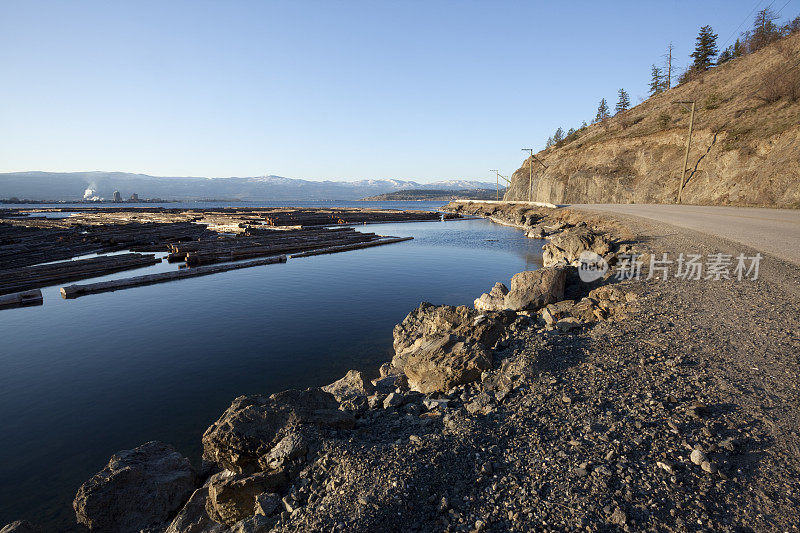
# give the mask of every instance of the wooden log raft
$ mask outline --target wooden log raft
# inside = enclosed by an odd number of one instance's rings
[[[139,223],[87,226],[69,225],[62,219],[48,219],[54,223],[62,223],[65,227],[28,227],[23,225],[0,222],[0,270],[5,270],[67,259],[91,253],[101,253],[131,249],[133,251],[166,251],[168,243],[187,240],[216,237],[216,233],[207,230],[205,226],[189,223],[161,224],[152,223],[144,224]]]
[[[21,226],[5,223],[0,223],[0,270],[5,270],[48,262],[69,259],[73,257],[100,251],[102,245],[86,240],[76,229],[52,229]]]
[[[358,233],[351,227],[343,227],[329,228],[319,227],[285,230],[262,226],[266,229],[249,228],[245,234],[236,236],[229,236],[184,242],[172,243],[168,244],[168,250],[173,253],[180,253],[212,250],[235,249],[248,246],[267,246],[290,243],[312,242],[319,239],[350,238],[361,238],[372,237],[375,233]]]
[[[181,279],[201,276],[251,267],[286,262],[286,255],[272,257],[245,262],[220,265],[203,266],[195,268],[186,268],[180,270],[95,283],[79,285],[72,285],[61,288],[61,294],[63,298],[70,299],[89,294],[101,293]]]
[[[340,245],[364,242],[375,240],[369,237],[352,239],[330,239],[311,242],[300,242],[271,246],[242,247],[230,250],[197,252],[191,252],[186,255],[185,260],[187,265],[194,266],[254,258],[259,257],[303,251],[336,245]]]
[[[29,266],[7,270],[0,270],[0,295],[24,290],[44,287],[50,285],[105,275],[112,273],[144,267],[159,263],[161,260],[152,254],[126,253],[99,257]]]
[[[43,301],[43,297],[40,290],[36,289],[37,290],[32,290],[14,293],[0,296],[0,309],[14,307],[18,307],[34,305],[42,305]]]
[[[327,209],[313,208],[273,208],[262,213],[266,224],[275,226],[296,225],[321,225],[379,223],[407,221],[421,221],[438,220],[442,214],[431,211],[409,211],[351,208],[331,208]],[[445,214],[445,218],[457,218],[457,215]]]
[[[246,235],[182,243],[170,244],[171,253],[168,257],[169,262],[185,261],[187,265],[194,266],[306,251],[340,245],[346,245],[377,240],[381,238],[373,233],[365,233],[354,231],[351,227],[347,230],[330,230],[323,228],[292,230],[285,231],[265,230],[256,231],[254,235]]]
[[[335,246],[292,254],[290,258],[296,258],[327,254],[378,246],[411,240],[414,238],[412,237],[392,237],[373,241]]]

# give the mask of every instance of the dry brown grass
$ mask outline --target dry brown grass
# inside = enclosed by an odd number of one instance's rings
[[[609,118],[602,124],[592,124],[581,134],[579,143],[573,143],[560,149],[583,148],[617,138],[639,138],[671,128],[688,127],[688,106],[675,104],[679,100],[693,100],[697,102],[695,128],[716,131],[738,130],[739,141],[744,131],[751,141],[765,131],[772,130],[771,124],[775,122],[783,123],[794,120],[800,112],[800,66],[788,68],[791,64],[787,58],[792,57],[795,64],[800,56],[800,33],[796,33],[759,51],[727,62],[698,75],[692,80],[652,97],[622,114]],[[779,96],[764,94],[767,83]],[[545,153],[555,155],[559,150],[551,150]]]
[[[773,103],[785,98],[791,102],[797,101],[800,96],[800,62],[796,53],[784,40],[775,45],[781,61],[763,73],[761,81],[761,87],[757,94],[758,98],[767,103]]]

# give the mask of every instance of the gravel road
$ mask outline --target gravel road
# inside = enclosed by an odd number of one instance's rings
[[[654,204],[571,204],[570,208],[642,217],[728,239],[746,245],[796,264],[800,264],[800,210],[759,208]]]

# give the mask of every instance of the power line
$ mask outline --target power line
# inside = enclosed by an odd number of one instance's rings
[[[742,21],[726,40],[723,43],[720,47],[721,50],[724,50],[729,41],[735,36],[744,23],[752,17],[753,13],[755,13],[759,6],[764,0],[758,0],[756,4],[751,11]],[[767,6],[767,10],[774,2],[774,0]]]
[[[497,173],[496,174],[496,186],[497,196],[496,200],[499,201],[499,171],[496,169],[491,169],[488,171]]]
[[[792,0],[787,0],[787,1],[776,13],[776,15],[779,15],[781,12]]]
[[[787,67],[779,72],[779,75],[785,75],[787,74],[795,68],[796,68],[800,65],[800,61],[799,61],[794,64]],[[792,0],[787,0],[787,1],[776,14],[776,17],[791,1]],[[784,39],[788,37],[789,36],[785,36],[781,38]]]
[[[529,148],[525,148],[521,150],[530,152],[530,157],[531,159],[529,163],[529,189],[528,200],[532,202],[532,169],[534,160],[543,166],[545,169],[548,168],[541,160],[534,155],[534,150]]]

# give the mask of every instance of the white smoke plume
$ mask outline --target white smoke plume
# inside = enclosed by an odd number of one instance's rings
[[[102,198],[98,196],[96,190],[91,184],[84,192],[83,199],[90,201],[102,201]]]

